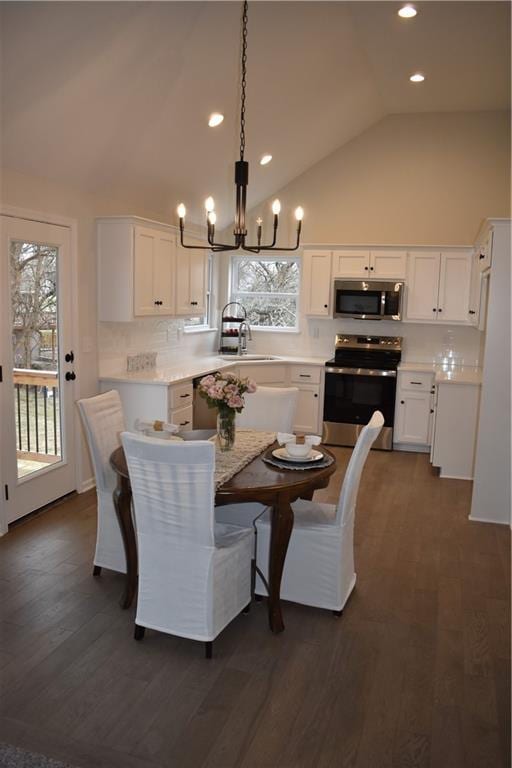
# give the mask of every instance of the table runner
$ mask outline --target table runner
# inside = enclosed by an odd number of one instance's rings
[[[216,489],[232,478],[238,472],[242,469],[276,440],[276,432],[259,431],[248,429],[237,429],[234,447],[231,451],[222,452],[216,444],[215,468],[214,479]],[[218,437],[214,436],[210,440],[216,441]]]

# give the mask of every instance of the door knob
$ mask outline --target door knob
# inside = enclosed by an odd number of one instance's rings
[[[73,363],[74,361],[74,354],[72,350],[70,352],[65,354],[65,362],[69,363]]]
[[[66,372],[65,376],[65,380],[68,381],[73,381],[76,379],[76,375],[73,370],[70,372]]]

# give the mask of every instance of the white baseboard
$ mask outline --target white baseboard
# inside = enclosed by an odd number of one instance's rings
[[[430,451],[430,446],[411,444],[393,443],[393,450],[400,451],[410,452],[429,453]]]
[[[79,494],[83,493],[92,489],[95,487],[95,481],[94,477],[92,477],[82,482],[77,490]]]
[[[507,521],[490,519],[489,518],[485,518],[469,515],[469,520],[471,521],[485,523],[489,523],[502,525],[511,526],[512,528],[512,524]]]
[[[446,474],[442,474],[442,472],[441,471],[439,477],[443,479],[452,479],[468,481],[472,482],[474,478],[473,477],[461,476],[450,475]]]

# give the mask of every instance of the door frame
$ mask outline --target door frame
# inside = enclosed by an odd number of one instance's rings
[[[77,349],[78,332],[78,223],[76,219],[66,217],[38,210],[23,208],[6,204],[0,203],[0,215],[46,224],[67,227],[70,231],[71,289],[71,320],[70,337],[73,349]],[[78,418],[75,412],[74,417],[74,449],[75,455],[74,478],[76,488],[79,488],[80,473],[82,462],[80,432]],[[3,491],[0,495],[0,537],[8,532],[7,514]],[[80,356],[78,353],[75,366],[78,382],[80,382]],[[76,386],[73,381],[72,385],[73,389],[72,395],[75,402],[77,398]],[[1,488],[3,489],[4,478],[0,475]]]

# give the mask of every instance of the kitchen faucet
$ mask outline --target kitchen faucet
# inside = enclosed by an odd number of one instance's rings
[[[251,329],[249,324],[245,319],[240,323],[239,327],[238,350],[238,354],[241,356],[247,352],[247,331],[249,340],[252,341],[252,334]],[[244,327],[247,330],[244,334]]]

